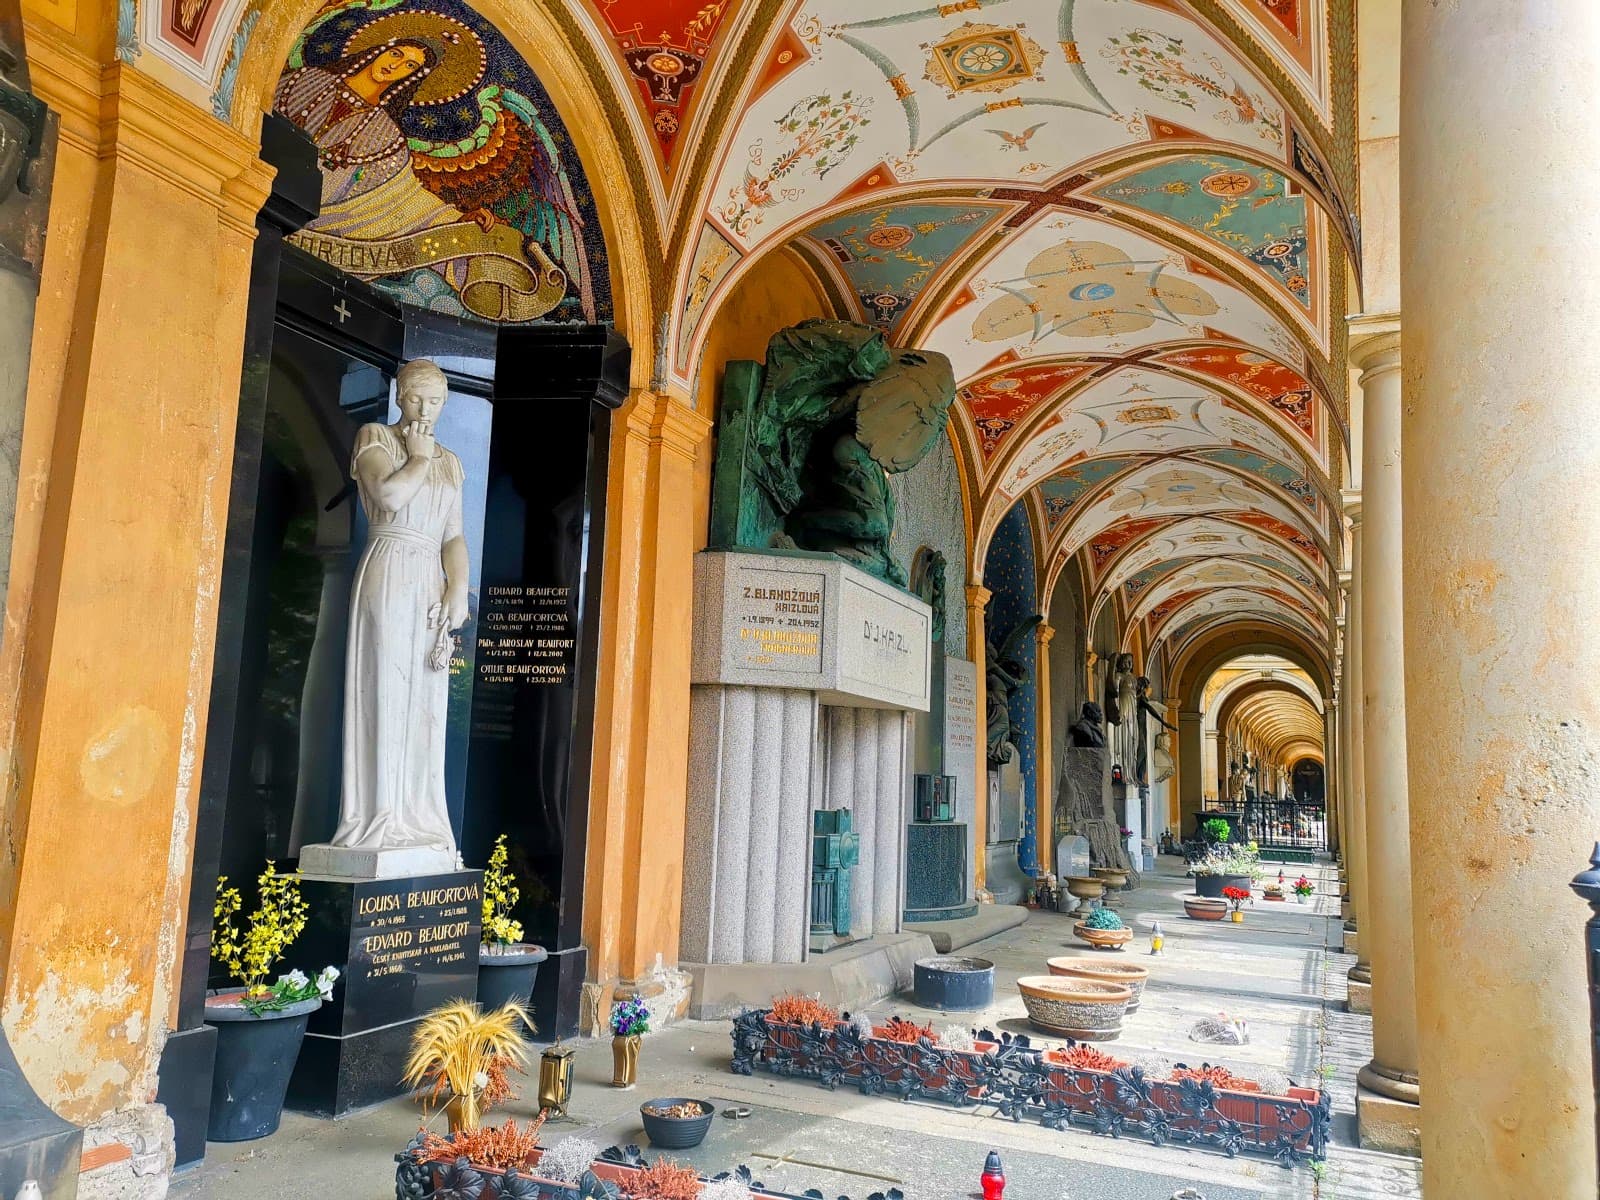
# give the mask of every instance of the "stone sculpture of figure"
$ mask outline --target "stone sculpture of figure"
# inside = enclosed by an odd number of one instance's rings
[[[1012,692],[1026,682],[1029,673],[1017,654],[1023,642],[1043,620],[1043,615],[1033,615],[1012,629],[998,650],[991,639],[987,644],[986,663],[987,758],[991,766],[996,767],[1012,761],[1017,753],[1012,736],[1009,700]]]
[[[890,349],[881,331],[848,322],[814,319],[778,332],[769,342],[759,395],[725,397],[714,483],[712,527],[717,544],[826,551],[888,581],[905,587],[906,573],[888,551],[896,506],[885,475],[907,471],[921,461],[944,432],[956,390],[950,360],[935,352]],[[730,370],[730,380],[749,376]]]
[[[434,442],[434,428],[447,396],[446,376],[433,362],[417,359],[400,368],[396,383],[401,416],[397,425],[368,424],[358,432],[351,467],[370,528],[353,583],[347,660],[341,817],[332,846],[360,850],[418,849],[457,854],[445,795],[445,748],[452,633],[467,621],[469,564],[462,517],[464,471],[458,456]]]
[[[1075,747],[1085,747],[1100,748],[1105,746],[1104,715],[1099,705],[1089,700],[1082,705],[1080,716],[1069,728],[1070,744]]]
[[[1151,703],[1148,697],[1152,685],[1149,678],[1141,675],[1135,680],[1136,709],[1134,722],[1137,738],[1137,747],[1135,777],[1136,783],[1147,784],[1152,782],[1149,776],[1149,753],[1146,735],[1148,731],[1145,721],[1146,716],[1152,718],[1165,730],[1175,732],[1177,728],[1167,723],[1159,712]]]

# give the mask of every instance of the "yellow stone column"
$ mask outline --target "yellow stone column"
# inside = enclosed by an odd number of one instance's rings
[[[687,784],[693,561],[696,546],[695,459],[712,422],[675,398],[640,390],[614,417],[609,475],[601,649],[583,925],[591,981],[604,991],[620,979],[633,981],[649,970],[658,954],[669,964],[678,961]]]
[[[1329,852],[1337,862],[1339,856],[1342,800],[1339,779],[1339,763],[1337,694],[1324,698],[1324,803],[1326,838]]]
[[[1358,960],[1348,973],[1350,1010],[1369,1013],[1371,970],[1365,929],[1369,913],[1369,862],[1365,795],[1364,736],[1362,511],[1360,494],[1345,493],[1344,510],[1350,525],[1352,565],[1348,580],[1344,658],[1344,686],[1342,697],[1347,765],[1349,827],[1347,848],[1349,859],[1351,914],[1345,925],[1347,946],[1353,946]]]
[[[149,1135],[153,1154],[169,1134],[151,1104],[165,1031],[173,1017],[207,709],[256,214],[271,180],[252,143],[125,64],[101,64],[42,27],[29,29],[30,66],[35,89],[61,117],[61,134],[30,368],[17,527],[0,693],[15,723],[3,812],[8,853],[0,858],[0,960],[6,1029],[32,1084],[61,1115],[91,1125],[113,1113]]]
[[[1600,5],[1457,0],[1404,4],[1401,74],[1401,311],[1407,315],[1402,409],[1407,748],[1419,784],[1410,797],[1420,1075],[1446,1092],[1422,1111],[1423,1192],[1463,1200],[1595,1200],[1595,1117],[1582,930],[1589,911],[1567,889],[1600,832],[1600,630],[1594,615],[1600,584],[1600,447],[1594,396],[1600,361],[1594,314],[1600,303],[1600,213],[1586,199],[1600,192],[1600,127],[1588,98],[1600,69]]]
[[[1053,871],[1055,845],[1053,812],[1056,781],[1051,701],[1049,647],[1056,630],[1046,622],[1036,627],[1036,728],[1038,732],[1038,777],[1035,782],[1035,828],[1036,854],[1041,874]]]
[[[979,584],[969,584],[966,589],[968,655],[975,665],[976,681],[976,708],[979,725],[977,733],[978,748],[974,798],[975,845],[974,890],[986,888],[986,854],[988,823],[988,770],[986,728],[986,650],[985,611],[993,592]]]
[[[1401,483],[1401,364],[1399,332],[1390,330],[1363,337],[1351,346],[1350,362],[1361,370],[1363,417],[1361,651],[1362,655],[1366,881],[1369,906],[1362,914],[1359,943],[1371,967],[1374,1055],[1360,1073],[1357,1103],[1359,1135],[1363,1146],[1400,1153],[1417,1154],[1419,1138],[1418,1044],[1413,965],[1412,904],[1404,670]]]

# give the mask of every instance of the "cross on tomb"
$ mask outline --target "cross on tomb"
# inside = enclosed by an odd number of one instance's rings
[[[333,311],[337,314],[341,325],[352,315],[350,311],[346,306],[342,297],[335,306]]]

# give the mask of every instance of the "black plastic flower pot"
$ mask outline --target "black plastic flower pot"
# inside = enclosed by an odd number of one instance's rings
[[[1195,891],[1200,897],[1221,898],[1225,887],[1251,888],[1253,881],[1249,875],[1230,875],[1213,874],[1195,876]]]
[[[531,944],[518,944],[506,948],[505,952],[493,952],[487,947],[480,947],[477,995],[479,1007],[486,1012],[502,1007],[509,1001],[528,1007],[539,967],[549,956],[544,948]]]
[[[240,1004],[216,1003],[241,994],[237,989],[207,999],[205,1021],[218,1030],[207,1136],[209,1141],[232,1142],[260,1139],[278,1130],[285,1096],[306,1030],[309,1015],[322,1005],[320,999],[303,1000],[279,1011],[253,1016]]]
[[[939,956],[918,960],[914,964],[914,992],[916,1003],[923,1007],[949,1011],[965,1011],[985,1008],[994,1001],[994,963],[988,959],[954,956]]]
[[[664,1149],[684,1149],[698,1146],[706,1136],[715,1113],[715,1106],[709,1101],[678,1097],[652,1099],[640,1107],[641,1118],[650,1145]],[[663,1111],[687,1103],[698,1104],[702,1111],[700,1116],[682,1117],[659,1115]]]

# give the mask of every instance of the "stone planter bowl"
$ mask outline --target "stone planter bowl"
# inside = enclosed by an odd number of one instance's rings
[[[1106,981],[1128,987],[1131,994],[1126,1011],[1130,1014],[1138,1010],[1150,974],[1147,968],[1130,962],[1062,956],[1048,959],[1047,963],[1051,976]]]
[[[1105,891],[1105,884],[1103,880],[1092,876],[1084,877],[1075,877],[1068,877],[1065,881],[1068,890],[1071,895],[1081,900],[1092,900],[1101,898]]]
[[[1102,881],[1108,889],[1120,889],[1127,886],[1129,879],[1129,872],[1125,869],[1110,867],[1091,867],[1091,874]]]
[[[1104,980],[1071,978],[1046,975],[1018,978],[1017,986],[1024,1002],[1030,1024],[1044,1032],[1086,1041],[1112,1040],[1120,1035],[1123,1021],[1132,993],[1128,986]]]
[[[1194,920],[1221,921],[1228,911],[1228,902],[1219,897],[1214,899],[1201,897],[1185,896],[1184,901],[1186,915]]]
[[[1097,949],[1119,950],[1132,939],[1133,930],[1127,926],[1117,929],[1095,929],[1082,920],[1073,925],[1076,936]]]

